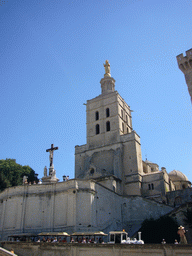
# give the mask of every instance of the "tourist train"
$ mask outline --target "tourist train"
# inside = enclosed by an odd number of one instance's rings
[[[131,240],[129,236],[128,238],[128,234],[125,230],[121,231],[110,231],[109,234],[109,242],[107,238],[108,235],[101,231],[89,232],[75,232],[70,235],[66,232],[43,232],[38,234],[28,233],[16,234],[8,236],[8,241],[17,242],[49,242],[56,243],[54,242],[63,243],[97,243],[104,244],[102,243],[115,244],[144,244],[144,242],[141,238],[141,232],[138,232],[138,241],[136,238],[132,239]]]

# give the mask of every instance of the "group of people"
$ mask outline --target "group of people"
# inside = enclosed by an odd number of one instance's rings
[[[52,238],[54,237],[50,238],[49,237],[47,238],[43,237],[42,240],[39,238],[38,238],[37,242],[43,242],[56,243],[57,242],[62,243],[60,242],[65,243],[67,243],[67,241],[65,237],[61,238],[60,236],[58,240],[57,237]]]
[[[174,244],[187,244],[187,240],[185,234],[186,232],[184,227],[180,225],[178,228],[178,232],[177,233],[180,237],[180,242],[176,241],[178,240],[176,238]],[[164,238],[161,243],[164,244],[166,244],[166,242]]]
[[[89,239],[88,237],[76,238],[75,237],[75,241],[73,237],[72,236],[70,242],[73,243],[104,243],[102,238],[100,237],[95,240],[93,239],[95,238],[91,238]],[[41,242],[58,243],[67,243],[67,241],[66,237],[61,238],[60,236],[57,240],[57,237],[51,238],[48,237],[48,238],[43,237],[42,239],[38,238],[37,242]]]

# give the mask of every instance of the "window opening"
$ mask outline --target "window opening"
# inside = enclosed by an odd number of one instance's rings
[[[109,117],[110,115],[110,111],[108,107],[106,110],[106,117]]]
[[[110,122],[108,120],[106,123],[106,131],[110,131]]]
[[[96,134],[99,134],[100,132],[100,128],[98,123],[96,126]]]
[[[99,120],[99,112],[97,110],[95,113],[95,119],[98,120]]]

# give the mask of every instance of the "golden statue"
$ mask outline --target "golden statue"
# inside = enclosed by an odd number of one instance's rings
[[[105,69],[105,73],[104,76],[108,76],[111,77],[110,70],[110,65],[107,59],[104,65],[103,63]]]

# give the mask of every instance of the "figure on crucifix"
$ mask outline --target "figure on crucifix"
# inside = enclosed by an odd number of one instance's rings
[[[54,150],[58,150],[58,147],[54,147],[54,144],[51,144],[51,148],[46,150],[46,152],[49,152],[50,154],[49,158],[50,162],[50,167],[54,166],[53,165],[53,154]]]

